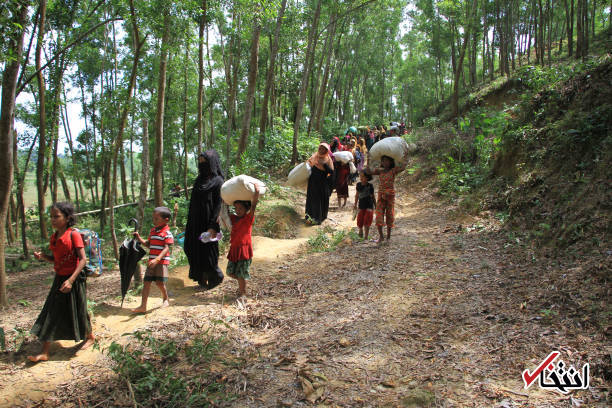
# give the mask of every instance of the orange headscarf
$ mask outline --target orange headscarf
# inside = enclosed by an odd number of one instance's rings
[[[333,162],[329,154],[330,150],[329,144],[322,142],[319,147],[323,146],[326,150],[325,154],[320,154],[318,150],[307,160],[308,164],[312,167],[316,167],[321,170],[325,170],[326,163],[333,171],[334,167]]]

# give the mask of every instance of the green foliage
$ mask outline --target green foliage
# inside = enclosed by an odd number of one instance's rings
[[[317,231],[317,234],[308,239],[307,244],[309,248],[309,252],[330,252],[335,250],[341,242],[348,238],[349,238],[353,241],[357,241],[361,238],[353,231],[341,230],[330,232],[328,229],[322,228]]]
[[[438,179],[440,186],[441,194],[459,194],[466,193],[482,185],[489,173],[494,155],[500,148],[502,137],[509,122],[509,115],[502,111],[491,111],[480,108],[470,111],[468,115],[459,119],[458,124],[459,131],[450,142],[451,153],[447,155],[444,161],[437,167]]]
[[[208,331],[197,337],[192,344],[181,347],[171,340],[157,340],[149,331],[137,331],[132,334],[137,342],[133,344],[122,345],[116,342],[111,343],[106,352],[114,363],[113,370],[122,380],[130,385],[135,401],[142,406],[195,407],[216,405],[221,401],[229,398],[225,391],[223,384],[217,383],[201,365],[210,362],[218,353],[224,341],[223,339],[212,337]],[[177,371],[173,364],[184,355],[193,364],[199,364],[198,368],[192,371],[196,374],[186,375]]]
[[[29,331],[21,327],[16,326],[9,332],[5,332],[4,327],[0,327],[0,351],[4,352],[9,351],[19,352],[25,341],[28,335]],[[12,343],[12,348],[10,344],[10,343]]]
[[[292,151],[293,129],[291,123],[285,122],[277,118],[273,130],[266,131],[265,138],[265,145],[264,149],[260,151],[257,146],[257,140],[253,140],[241,157],[241,161],[239,165],[233,165],[230,167],[229,176],[243,174],[247,174],[267,182],[271,180],[271,176],[284,176],[290,166]],[[298,156],[300,160],[307,158],[316,150],[320,140],[314,131],[310,138],[303,134],[298,138]]]

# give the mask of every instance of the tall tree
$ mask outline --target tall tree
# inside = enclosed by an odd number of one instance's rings
[[[265,147],[265,134],[268,118],[268,106],[275,75],[276,64],[276,60],[278,52],[280,32],[281,27],[286,7],[287,0],[282,0],[280,8],[277,17],[273,40],[271,44],[269,61],[264,90],[263,99],[261,105],[261,112],[259,124],[259,136],[258,147],[260,151]]]
[[[236,163],[240,165],[241,155],[246,149],[251,122],[251,116],[253,109],[258,68],[259,46],[259,41],[261,29],[261,23],[259,13],[255,13],[251,38],[251,44],[248,76],[247,93],[245,102],[245,106],[243,114],[243,122],[237,152]]]
[[[207,22],[207,0],[202,0],[202,5],[199,11],[201,14],[199,19],[198,48],[198,75],[197,116],[197,125],[196,125],[198,137],[197,144],[197,148],[198,152],[202,148],[202,144],[204,139],[203,114],[204,75],[204,32]]]
[[[39,223],[40,235],[42,239],[46,241],[48,237],[46,218],[46,211],[45,196],[46,192],[44,180],[45,180],[45,164],[47,148],[46,139],[46,101],[45,94],[46,92],[44,74],[42,70],[42,54],[45,31],[47,0],[41,0],[39,8],[39,22],[37,43],[35,55],[35,60],[38,82],[39,122],[39,142],[37,158],[36,175],[36,181],[38,201]]]
[[[29,1],[11,1],[8,6],[14,24],[6,39],[10,58],[6,62],[2,77],[2,100],[0,108],[0,225],[0,309],[9,305],[6,291],[7,283],[5,259],[5,250],[6,218],[13,180],[13,148],[15,135],[13,130],[14,122],[15,99],[17,83],[23,48],[24,35],[28,13]]]
[[[141,51],[146,38],[141,41],[133,0],[130,0],[130,19],[132,24],[133,46],[133,61],[127,89],[119,125],[118,134],[112,147],[112,175],[110,193],[110,224],[113,247],[115,258],[119,260],[119,249],[115,231],[114,214],[114,207],[117,194],[117,163],[120,150],[123,144],[123,137],[127,121],[133,91],[135,87]]]
[[[155,141],[154,176],[154,200],[156,206],[163,206],[163,162],[164,122],[164,114],[166,98],[166,79],[170,30],[170,16],[168,8],[164,6],[163,19],[163,27],[161,43],[158,83],[157,100],[157,106],[155,124]]]
[[[295,115],[294,122],[291,163],[294,164],[298,161],[298,155],[297,144],[299,133],[302,113],[306,98],[306,93],[311,70],[314,59],[314,55],[316,44],[316,33],[317,33],[321,7],[321,0],[317,0],[314,15],[310,27],[308,37],[308,42],[301,82]]]

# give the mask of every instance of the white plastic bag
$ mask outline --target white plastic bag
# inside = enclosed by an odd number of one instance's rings
[[[255,192],[254,185],[257,183],[260,195],[266,194],[266,185],[261,181],[255,178],[245,175],[239,175],[228,180],[221,186],[221,196],[224,202],[229,205],[233,205],[234,202],[238,200],[251,201]]]
[[[288,178],[287,184],[291,186],[297,187],[301,187],[306,186],[311,173],[311,169],[310,165],[306,162],[305,162],[298,165],[289,173]]]
[[[370,158],[373,161],[379,162],[383,156],[387,156],[393,158],[396,165],[400,164],[404,164],[407,157],[410,151],[408,144],[402,137],[388,137],[374,144],[369,150]]]
[[[221,208],[218,221],[221,227],[231,231],[232,227],[232,224],[231,219],[229,215],[229,209],[227,204],[223,202]]]
[[[339,151],[341,152],[337,152],[333,153],[334,157],[335,160],[340,162],[344,164],[346,164],[353,161],[353,154],[349,151]]]
[[[357,169],[353,162],[351,160],[349,163],[350,171],[350,173],[353,174],[357,173]]]

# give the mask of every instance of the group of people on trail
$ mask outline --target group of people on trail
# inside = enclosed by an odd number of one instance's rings
[[[378,243],[382,244],[386,240],[382,230],[387,226],[386,239],[389,240],[394,223],[395,190],[394,186],[395,176],[405,169],[405,165],[396,165],[395,160],[388,156],[381,156],[380,167],[372,169],[368,157],[367,140],[373,140],[370,148],[377,142],[389,136],[395,136],[395,130],[388,134],[368,129],[367,136],[354,136],[349,130],[344,137],[345,144],[342,143],[339,137],[334,137],[331,144],[321,142],[318,149],[307,161],[312,170],[308,181],[305,213],[307,222],[318,224],[322,223],[328,216],[330,196],[335,188],[338,201],[338,209],[345,207],[349,196],[349,185],[353,183],[351,176],[359,177],[359,181],[356,186],[355,202],[353,207],[357,214],[357,226],[359,230],[359,236],[368,239],[370,227],[376,214],[376,224],[379,234]],[[334,154],[343,151],[351,151],[353,159],[353,163],[336,160]],[[370,182],[375,174],[379,177],[379,183],[378,194],[375,194],[374,186]],[[355,167],[356,172],[349,171],[352,163]]]
[[[375,212],[380,244],[384,242],[383,227],[387,226],[387,242],[394,226],[395,176],[406,167],[397,165],[391,157],[383,156],[379,168],[371,169],[367,152],[378,140],[395,134],[383,128],[368,130],[365,137],[347,132],[344,145],[338,136],[330,144],[323,142],[308,160],[312,170],[308,181],[305,214],[310,222],[318,224],[327,219],[331,192],[336,189],[339,209],[346,206],[349,196],[348,186],[355,181],[351,174],[359,173],[354,206],[360,235],[367,240]],[[260,193],[256,185],[251,201],[234,201],[234,214],[229,214],[229,209],[222,205],[221,190],[224,180],[218,153],[209,149],[198,156],[198,172],[191,194],[184,241],[184,250],[189,263],[189,278],[197,282],[200,288],[207,290],[217,287],[225,277],[219,265],[220,216],[228,215],[232,223],[226,275],[238,281],[238,302],[243,302],[246,295],[246,281],[251,278],[249,271],[253,255],[251,234]],[[51,223],[54,230],[49,245],[52,255],[34,252],[34,257],[54,264],[55,277],[43,307],[31,330],[43,343],[39,354],[27,356],[31,362],[48,361],[51,342],[58,340],[82,341],[81,350],[90,347],[95,340],[87,308],[86,279],[85,268],[87,260],[81,235],[74,227],[76,220],[73,204],[59,201],[51,206]],[[153,225],[146,240],[135,231],[134,238],[150,250],[140,305],[132,313],[145,313],[152,283],[156,284],[162,294],[162,308],[170,305],[166,285],[172,245],[175,240],[168,226],[172,212],[166,207],[156,207],[153,212]],[[350,151],[354,160],[351,164],[336,159],[333,153]],[[378,195],[370,182],[374,174],[379,176]],[[353,165],[357,171],[350,171]]]
[[[51,205],[51,222],[55,231],[50,240],[51,255],[35,252],[34,257],[54,263],[55,278],[44,305],[31,330],[42,342],[42,348],[39,354],[27,356],[31,362],[48,361],[51,342],[58,340],[82,341],[81,350],[90,347],[95,341],[87,308],[86,279],[84,270],[86,259],[83,242],[80,234],[72,227],[77,223],[72,203],[61,202]],[[216,150],[208,150],[198,156],[198,174],[192,190],[184,241],[184,250],[189,262],[189,277],[206,290],[216,287],[223,281],[224,275],[218,265],[220,228],[219,217],[223,207],[220,193],[224,178]],[[133,236],[149,250],[140,306],[131,312],[145,314],[151,285],[154,281],[162,294],[162,308],[170,305],[166,286],[171,250],[174,240],[169,228],[171,213],[167,207],[156,207],[153,212],[153,226],[146,241],[136,231]],[[243,302],[246,294],[246,280],[250,279],[249,271],[253,253],[251,236],[255,210],[259,199],[259,192],[256,185],[252,201],[234,201],[234,214],[228,214],[232,223],[226,275],[238,281],[238,300]],[[208,233],[206,241],[201,238],[203,231]]]

